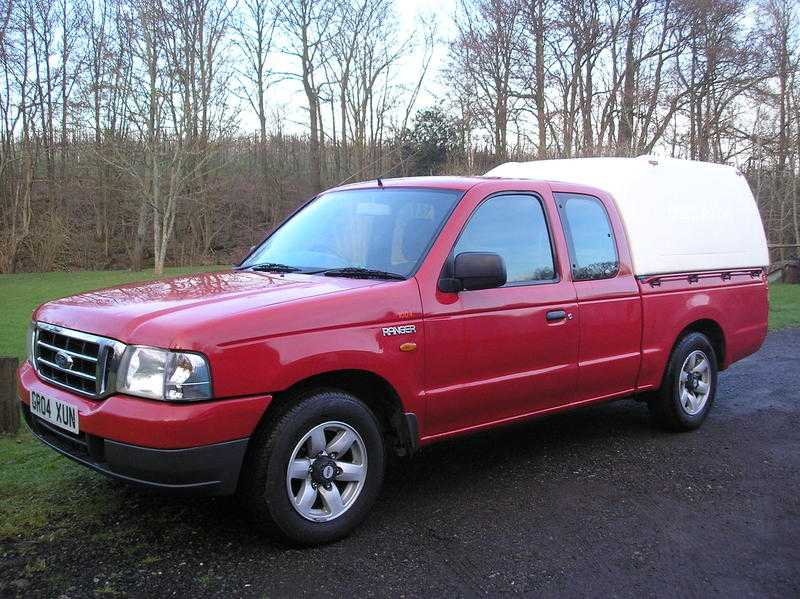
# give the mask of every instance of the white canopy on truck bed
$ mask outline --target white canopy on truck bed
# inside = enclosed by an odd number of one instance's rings
[[[733,167],[702,162],[646,156],[635,158],[589,158],[505,163],[489,171],[485,177],[517,178],[567,182],[595,187],[607,192],[614,198],[626,229],[636,275],[642,275],[724,269],[751,268],[767,266],[769,258],[764,230],[754,198],[744,176]]]

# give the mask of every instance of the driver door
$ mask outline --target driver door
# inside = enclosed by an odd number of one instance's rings
[[[427,414],[426,436],[436,436],[512,419],[574,401],[577,374],[578,320],[575,290],[569,278],[561,276],[562,269],[555,248],[563,245],[563,235],[553,236],[553,227],[559,223],[548,188],[538,193],[520,192],[489,195],[474,206],[452,247],[451,257],[463,252],[494,252],[503,257],[509,279],[503,287],[455,293],[424,293]]]

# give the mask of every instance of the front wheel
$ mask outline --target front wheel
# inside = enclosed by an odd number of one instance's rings
[[[683,337],[673,350],[662,386],[655,397],[647,402],[657,423],[671,430],[686,431],[698,428],[703,422],[711,408],[716,394],[718,369],[716,354],[710,341],[703,333],[692,332]]]
[[[362,402],[349,394],[336,390],[318,390],[295,398],[295,405],[289,409],[270,426],[258,431],[244,467],[239,493],[253,519],[267,532],[277,532],[289,540],[304,545],[320,544],[340,539],[350,533],[366,516],[378,496],[384,473],[384,445],[377,419]]]

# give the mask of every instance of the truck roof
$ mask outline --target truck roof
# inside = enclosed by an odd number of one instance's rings
[[[380,180],[384,187],[414,187],[423,188],[446,189],[466,191],[478,183],[486,179],[482,177],[472,176],[421,176],[417,177],[389,178]],[[336,190],[373,188],[378,186],[376,178],[375,179],[342,185],[332,188]]]
[[[744,176],[735,168],[724,165],[651,156],[641,156],[637,158],[589,158],[505,163],[489,171],[485,177],[546,180],[557,191],[557,182],[590,186],[605,191],[614,199],[626,230],[633,260],[634,272],[638,275],[693,271],[760,267],[768,264],[769,258],[764,230],[755,200]]]

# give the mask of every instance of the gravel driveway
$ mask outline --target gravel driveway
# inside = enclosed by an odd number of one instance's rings
[[[699,432],[669,434],[650,427],[646,406],[632,401],[621,401],[435,445],[389,470],[382,496],[368,521],[349,538],[331,546],[306,550],[289,549],[255,535],[231,499],[178,500],[130,490],[130,510],[110,519],[100,529],[0,546],[0,595],[28,594],[79,597],[96,594],[112,596],[292,595],[467,596],[521,593],[542,596],[800,596],[800,329],[771,333],[762,351],[723,373],[714,411]]]

